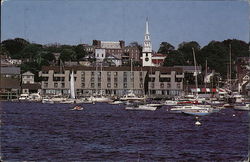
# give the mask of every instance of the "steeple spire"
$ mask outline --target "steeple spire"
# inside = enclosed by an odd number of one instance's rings
[[[150,37],[148,26],[148,16],[146,19],[146,29],[144,38],[143,51],[146,52],[152,52],[152,47]]]
[[[146,19],[146,28],[144,38],[143,48],[142,53],[142,58],[141,56],[142,60],[143,66],[154,66],[154,64],[152,62],[152,47],[151,43],[149,30],[148,25],[149,27],[148,22],[148,16]]]
[[[148,25],[148,16],[146,19],[146,33],[144,34],[149,34]]]

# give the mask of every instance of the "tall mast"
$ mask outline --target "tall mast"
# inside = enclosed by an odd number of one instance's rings
[[[134,87],[133,88],[132,78],[133,66],[132,68],[133,61],[131,57],[131,67],[130,78],[131,86],[130,84],[131,88],[131,91],[133,91]]]
[[[206,76],[205,79],[206,79],[205,82],[205,88],[208,86],[206,86],[207,80],[207,61],[206,59],[206,63],[205,76]],[[205,94],[206,94],[206,90],[205,89]],[[212,86],[212,88],[213,88],[213,87]]]
[[[196,97],[198,97],[198,80],[197,75],[198,77],[197,69],[196,65],[197,67],[196,62],[196,60],[194,48],[192,48],[194,60],[195,72],[195,78],[196,92]]]
[[[102,71],[103,71],[102,67],[103,69],[102,64],[104,62],[101,62],[101,70],[100,74],[101,82],[101,92],[100,93],[102,97]]]
[[[231,54],[232,56],[231,51],[231,44],[229,44],[229,51],[230,49],[229,54],[230,55],[229,58],[230,63],[229,64],[229,86],[230,90],[232,90],[231,83],[232,77],[231,79],[232,75],[231,77],[232,73],[231,75],[232,71],[231,67],[232,69],[231,64]]]

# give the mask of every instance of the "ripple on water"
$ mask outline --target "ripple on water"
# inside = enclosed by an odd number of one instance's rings
[[[214,114],[199,118],[203,125],[198,127],[194,125],[196,121],[194,117],[181,114],[174,114],[170,112],[164,107],[153,112],[143,111],[125,111],[123,106],[103,104],[84,104],[84,111],[71,111],[72,105],[61,104],[21,103],[2,102],[1,115],[1,151],[2,159],[8,161],[84,161],[135,161],[137,160],[146,161],[224,161],[228,160],[235,161],[239,161],[247,157],[248,124],[248,117],[247,112],[238,112],[231,109],[226,109]]]

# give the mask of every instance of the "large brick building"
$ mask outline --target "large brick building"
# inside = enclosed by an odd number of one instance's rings
[[[64,71],[60,71],[60,68],[56,66],[43,66],[39,74],[42,78],[42,93],[45,95],[50,95],[59,94],[68,95],[70,86],[70,74],[73,70],[75,79],[75,87],[77,96],[85,96],[93,94],[97,92],[110,96],[121,96],[125,94],[132,89],[136,95],[142,95],[147,94],[154,95],[173,96],[177,95],[182,91],[183,85],[183,79],[184,75],[181,68],[171,68],[165,67],[157,68],[133,67],[131,73],[131,67],[127,67],[123,66],[119,67],[103,67],[101,72],[101,67],[89,67],[79,66],[65,67]]]

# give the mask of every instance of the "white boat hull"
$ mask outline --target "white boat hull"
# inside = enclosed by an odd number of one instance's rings
[[[156,107],[145,105],[139,105],[138,107],[130,106],[129,106],[124,109],[129,110],[143,110],[154,111],[158,108]]]
[[[250,104],[245,104],[247,105],[236,105],[235,104],[234,109],[237,110],[250,111]]]

